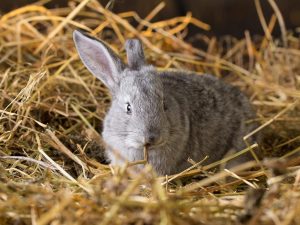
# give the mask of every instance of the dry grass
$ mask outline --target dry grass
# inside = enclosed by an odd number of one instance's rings
[[[70,2],[69,8],[49,9],[37,4],[21,8],[2,16],[0,20],[0,77],[0,224],[208,224],[300,224],[300,172],[299,168],[300,134],[300,39],[294,34],[286,31],[281,15],[273,0],[269,0],[275,15],[267,22],[257,0],[256,5],[266,36],[255,38],[245,31],[245,38],[240,40],[229,37],[218,39],[199,35],[193,41],[207,47],[202,50],[193,47],[184,40],[189,25],[199,26],[199,34],[210,26],[195,19],[189,14],[183,17],[152,23],[151,19],[165,6],[161,2],[144,20],[134,12],[114,14],[93,0],[86,0],[79,2]],[[215,167],[230,158],[202,167],[200,163],[191,161],[193,165],[190,169],[171,177],[157,178],[148,165],[139,175],[133,167],[113,169],[103,164],[103,146],[100,135],[102,120],[110,100],[106,89],[90,75],[78,59],[71,37],[72,31],[78,28],[86,30],[108,42],[124,56],[123,40],[133,37],[139,37],[145,45],[147,59],[162,69],[171,68],[185,68],[214,74],[239,87],[249,95],[258,112],[257,120],[263,125],[258,130],[265,135],[261,148],[266,156],[280,156],[280,159],[263,161],[260,169],[248,171],[258,162],[250,162],[230,170],[213,171]],[[271,36],[272,29],[279,24],[282,30],[283,37],[279,40]],[[139,24],[136,29],[128,21],[135,21]],[[254,144],[240,153],[249,151]]]

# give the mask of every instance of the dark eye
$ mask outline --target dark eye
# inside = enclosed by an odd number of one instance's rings
[[[132,112],[132,111],[130,103],[126,103],[126,110],[127,114],[131,114]]]
[[[163,102],[163,108],[165,112],[167,109],[168,109],[165,102]]]

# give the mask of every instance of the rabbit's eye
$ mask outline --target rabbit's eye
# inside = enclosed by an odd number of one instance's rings
[[[132,112],[131,105],[128,103],[126,103],[126,110],[127,114],[131,114]]]
[[[168,109],[164,101],[163,104],[163,108],[165,112],[167,109]]]

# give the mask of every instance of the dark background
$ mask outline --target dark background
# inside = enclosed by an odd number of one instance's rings
[[[255,7],[254,0],[165,0],[166,5],[164,9],[155,17],[153,21],[165,19],[177,16],[184,16],[189,11],[191,11],[193,16],[211,25],[211,29],[210,34],[218,36],[229,34],[238,37],[244,37],[244,30],[249,30],[251,34],[264,34],[260,24]],[[114,6],[111,10],[115,12],[135,11],[143,18],[158,4],[162,1],[160,0],[115,0]],[[286,25],[289,30],[294,30],[298,27],[300,27],[300,0],[275,0],[280,9],[285,21]],[[27,4],[35,2],[34,0],[0,0],[0,9],[3,13]],[[264,13],[267,23],[273,13],[273,11],[267,0],[260,0]],[[68,6],[68,0],[53,0],[47,4],[47,7]],[[275,29],[273,34],[277,36],[281,34],[278,25]],[[109,1],[107,0],[99,0],[104,6]],[[190,32],[193,34],[197,30],[191,28]]]

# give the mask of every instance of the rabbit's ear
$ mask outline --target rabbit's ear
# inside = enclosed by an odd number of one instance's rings
[[[75,30],[73,34],[73,39],[78,52],[81,59],[84,64],[92,74],[102,81],[112,92],[118,87],[120,80],[119,74],[124,70],[126,66],[122,61],[106,44],[101,41],[94,38],[84,33]]]
[[[126,51],[127,55],[127,59],[129,67],[130,68],[134,70],[138,70],[143,66],[145,65],[145,60],[143,48],[142,43],[137,39],[128,39],[125,44]]]

